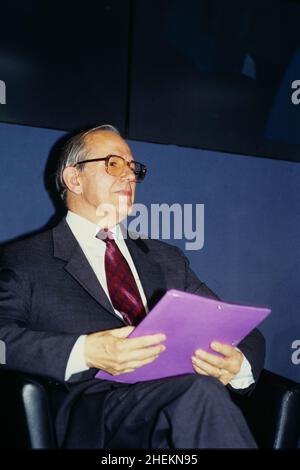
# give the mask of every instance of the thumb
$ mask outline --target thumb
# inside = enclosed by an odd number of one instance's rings
[[[134,326],[127,326],[125,327],[119,328],[111,330],[110,332],[113,336],[121,338],[125,338],[131,333],[132,333],[135,328]]]

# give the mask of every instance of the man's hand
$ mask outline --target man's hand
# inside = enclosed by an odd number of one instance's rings
[[[130,326],[120,328],[98,332],[87,335],[85,347],[85,359],[88,366],[97,368],[105,371],[113,375],[118,375],[124,373],[130,372],[142,366],[154,361],[166,347],[160,343],[166,339],[165,335],[161,334],[143,336],[136,338],[126,338],[135,328]]]
[[[210,347],[215,351],[220,353],[224,356],[222,357],[214,355],[198,349],[192,357],[193,369],[199,374],[215,377],[226,386],[240,370],[243,360],[243,354],[230,345],[213,342]]]

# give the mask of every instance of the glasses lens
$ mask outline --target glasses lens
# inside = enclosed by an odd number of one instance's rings
[[[146,174],[146,166],[138,162],[132,162],[131,165],[132,165],[132,169],[135,175],[136,179],[137,182],[141,182],[144,178]]]
[[[147,171],[145,165],[134,161],[129,162],[129,165],[126,160],[119,156],[111,155],[108,160],[107,165],[107,171],[110,175],[115,176],[119,176],[124,172],[125,167],[130,168],[135,178],[135,182],[141,182],[144,178]]]
[[[110,156],[108,160],[107,166],[107,170],[110,175],[115,176],[120,176],[124,170],[125,162],[123,158],[118,156]]]

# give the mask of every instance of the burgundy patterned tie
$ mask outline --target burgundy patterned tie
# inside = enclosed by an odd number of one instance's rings
[[[130,268],[126,260],[119,249],[115,241],[111,232],[107,230],[100,230],[97,235],[97,238],[101,239],[106,243],[105,260],[105,265],[107,285],[111,301],[115,309],[121,313],[125,321],[130,325],[136,326],[144,317],[146,313],[134,278]]]

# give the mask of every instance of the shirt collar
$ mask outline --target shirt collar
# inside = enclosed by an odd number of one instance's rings
[[[100,229],[98,225],[79,215],[69,210],[66,217],[66,220],[68,224],[76,238],[85,239],[86,241],[93,240],[98,240],[96,236]],[[123,240],[124,238],[121,225],[117,224],[116,226],[109,229],[116,239],[117,238]]]

